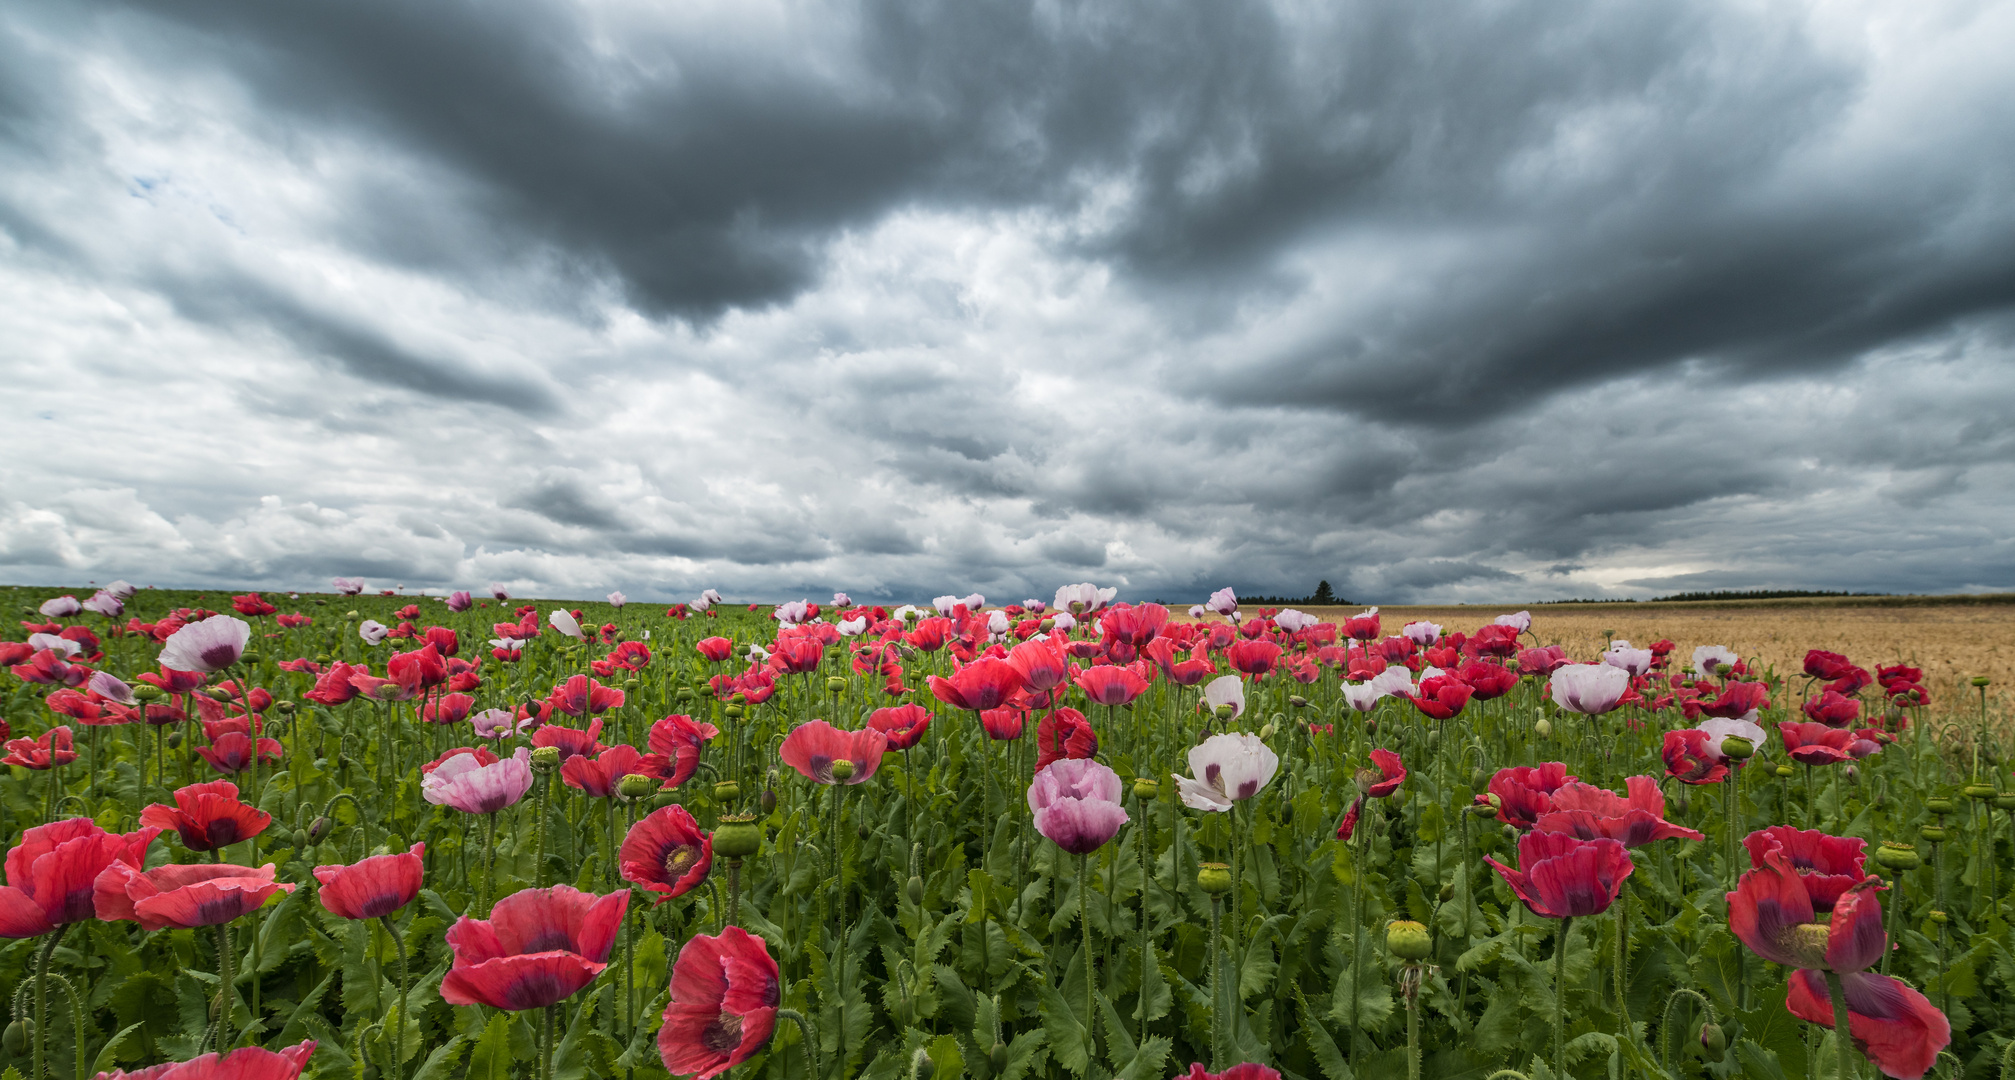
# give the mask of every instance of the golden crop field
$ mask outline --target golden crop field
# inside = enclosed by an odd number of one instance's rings
[[[1978,692],[1967,683],[1976,674],[1990,677],[1989,708],[2007,709],[2015,682],[2015,604],[1980,602],[1920,603],[1917,598],[1866,600],[1850,598],[1749,602],[1532,605],[1533,631],[1541,644],[1560,644],[1575,658],[1590,659],[1604,647],[1606,630],[1641,647],[1664,637],[1675,641],[1677,662],[1683,665],[1696,645],[1723,644],[1782,672],[1798,672],[1806,651],[1817,648],[1841,653],[1872,671],[1879,664],[1906,662],[1925,669],[1924,685],[1934,694],[1933,713],[1978,710]],[[1407,622],[1424,619],[1466,633],[1505,612],[1520,610],[1517,605],[1385,606],[1380,608],[1385,632],[1394,634]],[[1364,610],[1361,606],[1303,609],[1326,620],[1338,619]]]

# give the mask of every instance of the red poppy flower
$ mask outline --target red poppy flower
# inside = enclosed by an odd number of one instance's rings
[[[1405,695],[1424,715],[1437,720],[1448,719],[1461,712],[1473,694],[1473,689],[1459,678],[1449,675],[1430,676],[1421,682],[1415,692]]]
[[[271,763],[282,759],[285,750],[278,740],[267,738],[255,738],[236,730],[221,733],[211,741],[211,745],[195,747],[197,753],[219,773],[234,774],[244,771],[252,766],[255,753],[259,761]]]
[[[1760,682],[1731,682],[1726,685],[1719,696],[1712,703],[1703,703],[1700,707],[1700,712],[1708,716],[1727,719],[1741,719],[1751,712],[1768,706],[1770,694],[1768,686]]]
[[[1750,854],[1753,869],[1764,869],[1766,855],[1773,850],[1782,852],[1791,868],[1801,879],[1814,908],[1819,911],[1831,911],[1839,897],[1868,877],[1865,869],[1866,841],[1858,838],[1832,836],[1815,830],[1799,830],[1790,826],[1778,825],[1753,832],[1742,841]]]
[[[715,636],[702,639],[695,644],[697,651],[709,662],[719,663],[728,660],[733,650],[733,641],[725,637]]]
[[[560,766],[561,777],[567,785],[580,790],[589,797],[600,798],[610,797],[623,777],[637,771],[636,767],[641,754],[634,748],[623,743],[604,748],[592,758],[585,755],[577,755],[565,759]]]
[[[1484,858],[1534,914],[1549,918],[1577,917],[1601,914],[1613,904],[1634,867],[1625,845],[1609,838],[1584,840],[1570,834],[1533,831],[1519,838],[1519,869],[1515,870],[1488,857]]]
[[[1207,1072],[1201,1063],[1192,1063],[1188,1074],[1179,1074],[1171,1080],[1281,1080],[1281,1073],[1262,1064],[1248,1062],[1239,1064],[1218,1073]]]
[[[457,723],[467,719],[475,702],[472,696],[462,693],[451,693],[429,701],[422,706],[421,719],[428,723],[446,725]]]
[[[1378,639],[1381,633],[1379,616],[1375,610],[1345,620],[1342,625],[1342,633],[1355,640],[1368,642]]]
[[[20,766],[38,771],[66,765],[76,760],[71,728],[67,726],[57,726],[46,731],[37,738],[24,737],[10,740],[5,743],[6,755],[0,764]]]
[[[1034,638],[1017,645],[1009,654],[1008,660],[1021,677],[1021,686],[1034,694],[1045,693],[1063,685],[1069,678],[1069,664],[1063,648],[1050,638]]]
[[[422,636],[423,640],[434,648],[439,656],[445,659],[455,657],[459,650],[459,638],[456,631],[448,627],[434,626],[426,629]]]
[[[925,653],[936,652],[944,646],[953,630],[953,625],[950,619],[937,616],[921,619],[914,628],[904,634],[904,640],[913,647]]]
[[[1833,680],[1841,677],[1855,666],[1845,656],[1837,653],[1814,649],[1807,652],[1803,665],[1803,672],[1810,677],[1825,680]]]
[[[851,764],[852,772],[842,783],[858,784],[871,777],[878,767],[887,743],[885,733],[871,728],[850,732],[835,727],[822,720],[814,720],[797,727],[788,734],[779,749],[780,758],[803,775],[819,783],[835,783],[833,762],[844,760]]]
[[[752,668],[736,680],[735,685],[736,692],[742,694],[747,703],[759,705],[770,699],[775,691],[775,678],[770,672],[756,668]]]
[[[697,722],[682,713],[665,717],[653,724],[648,737],[648,747],[654,755],[663,755],[672,765],[665,775],[666,787],[678,787],[691,778],[700,762],[703,745],[720,733],[711,723]]]
[[[1530,829],[1538,817],[1552,808],[1552,794],[1568,783],[1576,781],[1577,777],[1565,773],[1564,763],[1550,762],[1535,766],[1523,766],[1500,769],[1493,776],[1488,786],[1488,793],[1497,797],[1499,809],[1499,820],[1520,829]],[[1478,795],[1477,802],[1487,802],[1486,796]]]
[[[170,1062],[129,1072],[117,1068],[98,1074],[96,1080],[297,1080],[317,1045],[316,1040],[307,1040],[299,1044],[274,1051],[255,1046],[240,1048],[220,1057],[214,1052],[183,1062]]]
[[[887,738],[888,749],[905,750],[917,745],[927,731],[931,717],[928,711],[915,703],[873,710],[868,720],[869,727],[883,732]]]
[[[423,884],[425,843],[414,843],[407,852],[372,856],[350,865],[324,865],[315,867],[313,872],[321,887],[317,897],[326,909],[342,918],[355,920],[377,918],[399,910],[414,899]]]
[[[1522,649],[1517,654],[1517,670],[1522,677],[1547,678],[1556,670],[1570,662],[1561,646],[1544,646],[1535,648]]]
[[[792,634],[787,636],[780,635],[771,654],[770,664],[779,672],[785,674],[811,673],[817,670],[823,658],[824,646],[817,638],[807,635]]]
[[[621,689],[604,685],[586,675],[574,675],[555,687],[548,699],[556,710],[571,716],[598,715],[611,709],[620,707],[625,703],[626,695]]]
[[[603,727],[603,721],[595,718],[585,731],[556,725],[544,725],[534,732],[532,742],[533,748],[553,746],[559,749],[563,761],[578,755],[594,756],[602,749],[598,736]]]
[[[1236,671],[1251,676],[1260,676],[1269,672],[1283,651],[1280,645],[1264,640],[1241,640],[1231,645],[1226,652],[1227,660]]]
[[[1834,728],[1849,728],[1861,717],[1861,702],[1829,689],[1817,697],[1804,701],[1802,710],[1809,720]]]
[[[0,937],[19,938],[42,935],[62,925],[94,918],[93,884],[98,874],[116,860],[137,870],[143,867],[148,846],[161,830],[149,826],[125,835],[105,831],[89,818],[71,818],[25,829],[18,844],[6,854],[6,887],[0,887]]]
[[[445,659],[434,645],[430,644],[412,652],[394,653],[387,663],[388,678],[410,691],[425,690],[446,681],[447,668]]]
[[[1037,726],[1036,738],[1038,754],[1035,770],[1039,772],[1053,762],[1065,758],[1093,758],[1097,752],[1098,737],[1091,724],[1081,712],[1071,708],[1059,708],[1047,715]]]
[[[1000,707],[1023,686],[1022,675],[1015,665],[1008,660],[986,658],[964,665],[949,679],[933,676],[927,679],[928,686],[938,699],[954,707],[975,712],[982,712]]]
[[[146,682],[170,694],[182,694],[201,687],[207,679],[207,674],[202,672],[183,671],[162,667],[158,673],[141,673],[136,676],[140,681]]]
[[[1839,975],[1849,1014],[1849,1033],[1856,1046],[1887,1075],[1902,1080],[1919,1080],[1931,1068],[1940,1052],[1951,1042],[1950,1021],[1921,993],[1893,977],[1869,972],[1852,972]],[[1791,973],[1786,1007],[1794,1016],[1831,1027],[1835,1019],[1832,998],[1823,973],[1803,968]]]
[[[255,910],[276,892],[292,892],[297,886],[275,881],[275,865],[269,864],[256,868],[224,864],[167,864],[145,873],[123,862],[114,861],[94,881],[93,902],[98,919],[136,921],[146,930],[205,927],[226,923]]]
[[[318,676],[314,688],[301,696],[305,699],[329,706],[339,705],[357,696],[358,690],[351,680],[357,674],[368,674],[367,669],[337,660],[328,671]]]
[[[154,804],[141,810],[139,824],[178,832],[184,846],[193,851],[208,851],[238,843],[260,834],[271,823],[271,815],[239,800],[236,784],[221,780],[183,787],[173,793],[176,805]]]
[[[568,998],[591,982],[604,969],[631,896],[627,890],[600,897],[562,885],[546,889],[524,889],[497,902],[489,919],[460,918],[445,934],[454,956],[440,987],[441,998],[450,1005],[482,1004],[513,1011],[540,1008]]]
[[[1006,741],[1020,738],[1025,725],[1025,711],[1018,707],[1010,705],[996,709],[988,710],[979,713],[982,727],[989,739],[996,741]]]
[[[684,894],[704,881],[710,870],[712,858],[711,835],[702,831],[684,806],[674,805],[654,811],[631,827],[620,848],[619,861],[622,878],[659,895],[659,903]]]
[[[1148,689],[1147,681],[1127,667],[1101,665],[1087,669],[1076,677],[1076,685],[1083,690],[1092,704],[1115,706],[1128,704]]]
[[[1826,684],[1829,691],[1843,695],[1855,695],[1872,684],[1874,679],[1866,670],[1857,666],[1852,666],[1838,678]]]
[[[1399,756],[1394,752],[1376,747],[1369,754],[1378,771],[1378,779],[1369,781],[1368,786],[1351,804],[1337,830],[1337,838],[1346,841],[1351,839],[1366,799],[1370,797],[1385,798],[1395,792],[1404,782],[1408,774]],[[1369,771],[1359,773],[1361,778],[1368,779]]]
[[[675,1076],[695,1075],[695,1080],[709,1080],[756,1054],[767,1044],[775,1028],[779,991],[779,970],[764,941],[730,925],[718,936],[696,935],[686,942],[674,963],[669,999],[657,1040],[664,1066]]]
[[[1144,603],[1136,605],[1119,604],[1099,613],[1099,627],[1102,638],[1110,645],[1116,642],[1138,649],[1152,641],[1167,622],[1169,613],[1163,605],[1151,603]]]
[[[1490,700],[1509,692],[1518,685],[1519,674],[1499,664],[1482,661],[1471,661],[1464,664],[1455,674],[1460,681],[1471,688],[1475,700]],[[1511,630],[1510,626],[1502,629]]]
[[[627,641],[619,644],[610,653],[608,659],[617,667],[639,673],[649,666],[652,656],[648,647],[637,641]]]
[[[1626,778],[1628,797],[1591,785],[1577,782],[1566,784],[1551,794],[1551,810],[1536,817],[1535,831],[1565,833],[1586,840],[1609,837],[1633,848],[1661,839],[1706,839],[1702,833],[1664,820],[1665,800],[1654,777],[1640,775]]]
[[[1865,756],[1852,753],[1857,736],[1853,732],[1811,722],[1780,722],[1777,726],[1784,741],[1787,753],[1793,760],[1809,766],[1834,764],[1848,760],[1852,756]]]
[[[271,614],[277,610],[273,604],[263,599],[257,591],[249,594],[232,596],[232,606],[237,612],[248,617],[255,617]]]
[[[1710,750],[1710,742],[1720,741],[1706,732],[1696,728],[1665,732],[1662,752],[1667,769],[1667,775],[1686,784],[1701,785],[1723,782],[1729,770],[1722,756]]]
[[[1878,665],[1876,676],[1879,683],[1887,688],[1899,683],[1912,684],[1922,682],[1924,674],[1921,668],[1900,664],[1896,665]]]
[[[77,686],[85,682],[93,672],[85,665],[68,663],[52,649],[43,649],[31,654],[27,663],[14,665],[10,670],[16,677],[27,683],[45,685]]]

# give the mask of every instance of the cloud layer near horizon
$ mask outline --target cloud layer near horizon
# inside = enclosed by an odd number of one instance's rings
[[[1754,587],[1943,591],[2015,588],[2015,143],[2005,130],[2015,6],[2000,4],[1409,5],[1021,4],[179,3],[14,4],[0,19],[0,423],[0,579],[316,588],[336,573],[407,585],[683,598],[705,587],[772,598],[831,589],[904,599],[973,590],[1018,600],[1084,578],[1174,600],[1218,587],[1302,593],[1319,577],[1366,601],[1512,600]]]

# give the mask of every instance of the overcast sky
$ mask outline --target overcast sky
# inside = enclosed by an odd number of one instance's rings
[[[1303,594],[1322,577],[1359,602],[1510,601],[1764,586],[1926,592],[2015,588],[2015,2],[1697,2],[974,2],[174,0],[133,4],[15,1],[0,12],[0,581],[321,588],[337,573],[415,589],[509,584],[524,594],[685,598],[708,586],[744,598],[1036,596],[1088,579],[1135,599],[1197,599],[1214,587]]]

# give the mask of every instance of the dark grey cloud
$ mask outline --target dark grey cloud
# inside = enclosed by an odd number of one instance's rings
[[[1917,24],[1794,5],[1285,5],[858,2],[782,10],[568,3],[107,2],[15,5],[0,17],[0,286],[21,299],[0,313],[8,455],[0,465],[0,575],[290,583],[351,570],[435,587],[505,579],[542,589],[672,596],[711,585],[908,598],[973,588],[1034,596],[1092,574],[1135,595],[1307,591],[1319,577],[1368,602],[1645,593],[1671,587],[2015,588],[2015,434],[2015,149],[1998,122],[2015,22],[2005,4],[1953,2]],[[115,428],[50,460],[40,424]]]

